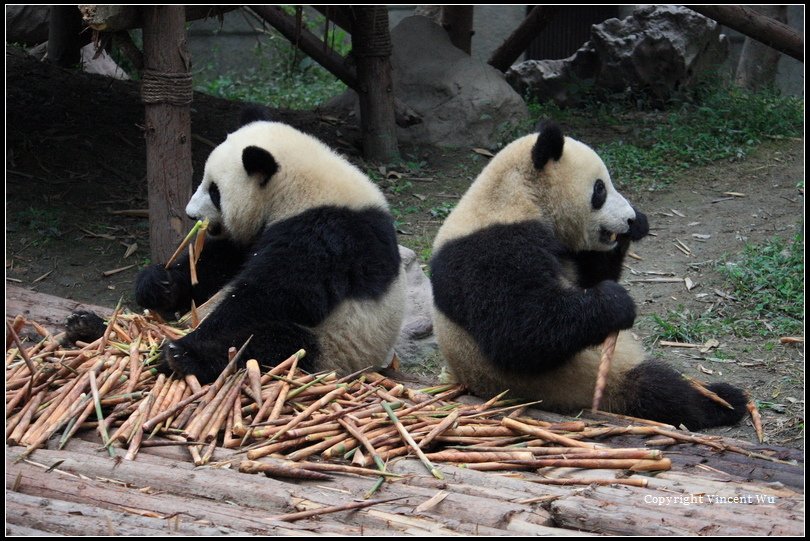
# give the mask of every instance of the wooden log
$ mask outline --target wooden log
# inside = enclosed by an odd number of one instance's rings
[[[177,515],[188,518],[184,523],[196,521],[203,526],[209,523],[224,527],[231,531],[244,532],[248,535],[264,534],[271,535],[301,535],[301,529],[291,530],[283,526],[270,524],[264,518],[265,512],[244,504],[237,507],[226,501],[218,501],[191,495],[147,492],[119,486],[111,482],[92,479],[79,480],[59,472],[51,472],[25,464],[9,464],[6,470],[6,484],[10,487],[19,476],[18,496],[46,498],[90,506],[98,510],[110,510],[118,512],[123,508],[137,510],[144,516],[152,516],[158,521],[175,526],[165,515]],[[8,524],[22,523],[31,524],[31,517],[20,516],[12,510],[6,514]],[[322,532],[347,533],[346,526],[321,524]],[[78,535],[86,535],[95,530],[91,529]],[[164,529],[162,534],[170,534],[171,530]],[[360,527],[357,527],[356,535],[360,535]],[[11,493],[7,491],[7,501]],[[106,533],[102,528],[99,532]],[[100,525],[106,527],[106,522]]]
[[[5,515],[23,525],[54,534],[76,536],[96,535],[103,536],[129,536],[198,535],[207,536],[251,534],[220,527],[205,526],[186,521],[170,521],[158,516],[141,516],[125,511],[102,509],[90,505],[6,492]]]
[[[524,20],[491,55],[487,63],[502,72],[506,72],[528,47],[532,41],[552,19],[560,7],[547,5],[534,7]]]
[[[252,5],[248,7],[277,30],[292,43],[351,88],[356,88],[356,73],[346,62],[345,58],[328,47],[316,36],[305,28],[298,28],[294,17],[287,15],[279,6],[257,5]]]
[[[686,5],[691,9],[722,24],[794,58],[802,62],[804,58],[804,42],[801,34],[785,24],[766,16],[760,14],[749,7],[738,5]]]
[[[183,6],[141,7],[143,20],[144,68],[141,95],[146,110],[145,127],[148,193],[150,220],[150,253],[153,261],[164,261],[170,256],[192,225],[184,211],[186,203],[191,198],[192,177],[190,111],[192,92],[189,55],[185,35],[185,11]]]
[[[106,317],[113,313],[113,309],[106,307],[84,303],[30,290],[10,284],[6,284],[6,315],[12,317],[20,314],[29,319],[36,321],[52,332],[63,332],[66,318],[73,312],[79,310],[87,310],[95,312],[102,317]]]

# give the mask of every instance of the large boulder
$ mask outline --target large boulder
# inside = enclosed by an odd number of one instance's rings
[[[710,69],[719,65],[728,56],[728,40],[720,31],[720,24],[687,8],[679,6],[644,6],[634,11],[631,16],[621,20],[613,18],[591,28],[591,40],[572,56],[563,60],[528,61],[513,67],[506,75],[510,83],[520,90],[527,90],[539,100],[552,99],[564,106],[580,99],[583,86],[614,92],[629,92],[646,95],[654,100],[663,102],[691,87]]]
[[[399,250],[405,269],[407,280],[405,318],[396,344],[394,349],[403,366],[416,366],[436,352],[438,348],[433,332],[432,311],[432,290],[431,283],[422,270],[419,259],[414,251],[400,245]]]
[[[422,118],[420,123],[398,129],[399,142],[453,146],[495,146],[502,133],[528,118],[528,110],[523,100],[508,84],[501,73],[484,62],[475,59],[453,46],[446,31],[427,17],[414,16],[403,19],[391,32],[393,50],[391,60],[395,96]],[[348,107],[357,111],[357,96],[352,90],[332,102],[329,106]]]

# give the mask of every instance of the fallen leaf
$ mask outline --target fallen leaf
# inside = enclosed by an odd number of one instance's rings
[[[710,350],[714,348],[717,348],[720,344],[718,340],[714,339],[708,339],[699,350],[702,353],[706,353]]]
[[[127,248],[123,257],[125,259],[130,256],[137,250],[138,246],[137,242],[136,242],[129,245],[127,245]]]
[[[688,291],[691,291],[695,286],[694,282],[688,277],[687,276],[684,280],[685,285]]]
[[[671,209],[673,213],[680,217],[685,217],[685,215],[677,210],[675,209]]]
[[[711,234],[702,234],[694,233],[693,232],[692,237],[699,240],[706,240],[711,238]]]
[[[494,157],[493,153],[486,149],[480,148],[472,148],[472,151],[480,155],[486,156],[489,157]]]
[[[705,374],[712,375],[714,374],[714,371],[710,369],[707,369],[700,364],[699,363],[698,368],[701,372]]]

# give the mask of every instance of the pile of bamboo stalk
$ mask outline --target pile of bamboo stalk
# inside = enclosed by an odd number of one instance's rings
[[[415,390],[372,371],[340,377],[335,372],[307,374],[297,367],[305,353],[302,349],[263,373],[256,359],[248,360],[244,369],[237,369],[239,352],[229,351],[230,363],[213,384],[201,385],[194,376],[181,377],[164,375],[155,369],[163,343],[189,332],[144,315],[122,313],[116,309],[101,339],[66,349],[56,337],[35,322],[19,317],[7,323],[6,390],[6,436],[9,446],[25,446],[24,457],[53,439],[60,449],[80,430],[96,430],[110,455],[132,460],[143,446],[183,445],[196,465],[210,464],[217,446],[233,450],[228,465],[240,459],[240,471],[303,478],[322,478],[323,471],[346,471],[379,477],[379,483],[395,475],[386,469],[391,458],[416,454],[433,476],[443,477],[435,462],[451,463],[478,470],[535,470],[548,467],[607,468],[640,472],[666,470],[672,465],[660,450],[646,448],[618,449],[588,440],[626,434],[653,436],[647,446],[668,445],[679,442],[700,443],[727,450],[752,454],[651,421],[613,416],[627,426],[611,425],[598,421],[545,422],[523,415],[529,405],[502,400],[503,394],[477,406],[453,401],[466,391],[457,384]],[[38,340],[23,343],[18,334],[29,324]],[[610,482],[641,483],[645,480],[614,480]],[[577,482],[547,479],[551,482]]]

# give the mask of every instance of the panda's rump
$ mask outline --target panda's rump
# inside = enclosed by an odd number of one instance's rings
[[[538,374],[503,369],[483,355],[471,335],[436,310],[434,324],[439,344],[453,376],[458,381],[465,384],[474,394],[484,397],[490,397],[506,390],[510,390],[510,396],[543,401],[539,408],[564,412],[590,407],[596,380],[601,355],[599,347],[586,348],[557,368]],[[644,355],[643,349],[630,332],[620,332],[616,347],[603,403],[606,409],[619,412],[625,408],[621,392],[626,373],[642,362]],[[537,351],[537,362],[542,363],[542,351]]]
[[[387,366],[404,317],[405,291],[405,269],[401,269],[399,275],[390,285],[387,291],[380,297],[372,299],[346,299],[338,305],[322,323],[312,329],[318,341],[320,351],[317,366],[319,370],[336,370],[348,372],[369,368],[377,368]]]

